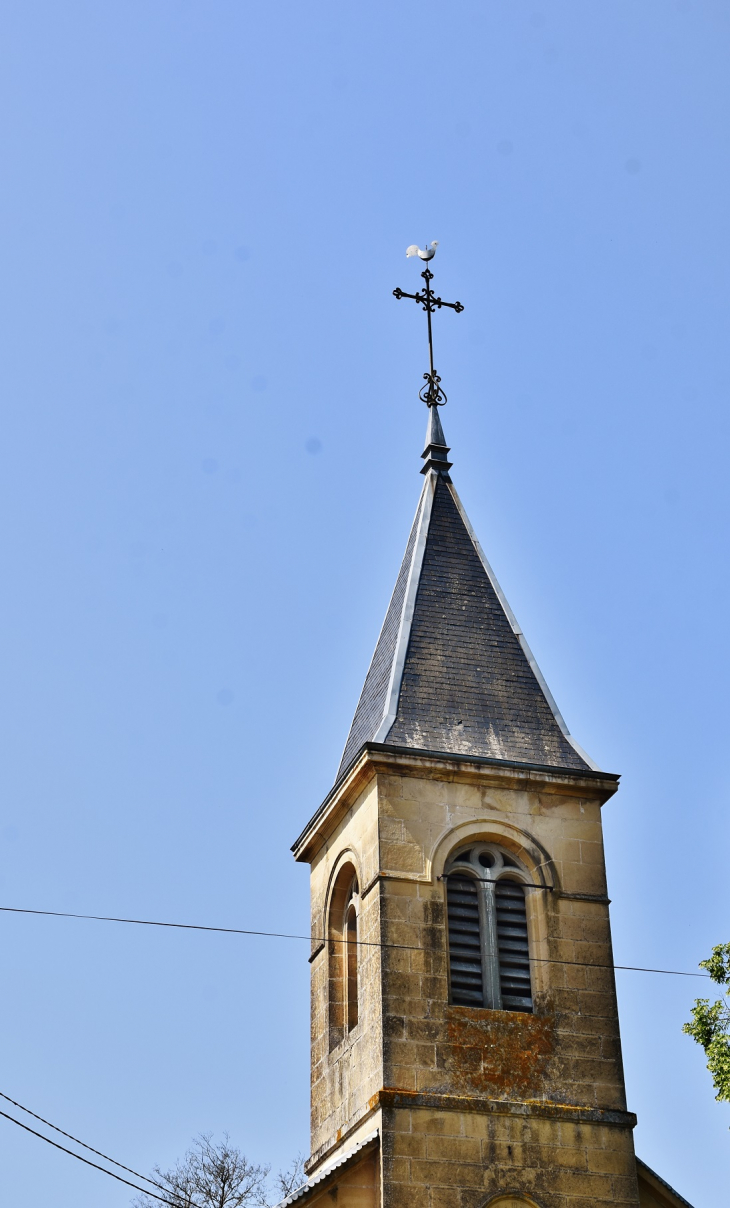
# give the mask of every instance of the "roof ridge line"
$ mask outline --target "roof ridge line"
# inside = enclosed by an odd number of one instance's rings
[[[654,1177],[662,1186],[680,1201],[687,1208],[693,1208],[693,1206],[671,1185],[637,1155],[635,1158],[637,1166],[643,1168],[643,1171]]]
[[[500,604],[544,696],[556,722],[563,735],[577,753],[588,765],[591,770],[601,772],[600,767],[583,749],[572,736],[532,652],[528,644],[524,634],[488,561],[452,481],[448,478],[446,484],[451,494],[460,516]]]
[[[398,590],[398,576],[396,576],[396,582],[389,598],[388,603],[380,630],[374,646],[373,651],[366,675],[365,682],[356,706],[355,713],[340,758],[338,765],[338,771],[336,779],[336,784],[344,770],[342,762],[348,749],[353,728],[355,724],[365,688],[376,656],[388,622],[391,607],[394,598]],[[420,517],[422,502],[426,488],[425,481],[419,495],[418,501],[409,532],[409,536]],[[405,557],[406,550],[404,553],[404,557],[401,561],[401,567]],[[355,757],[357,752],[354,752],[353,757]],[[347,766],[352,762],[350,759]],[[385,711],[382,716],[385,717]]]
[[[372,741],[384,743],[396,719],[404,668],[415,608],[415,604],[424,557],[438,474],[429,468],[419,502],[420,516],[403,603],[382,719]]]

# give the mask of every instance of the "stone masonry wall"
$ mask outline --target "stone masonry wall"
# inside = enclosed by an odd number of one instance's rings
[[[639,1201],[631,1132],[626,1128],[603,1124],[474,1111],[394,1108],[387,1112],[383,1130],[383,1166],[384,1208],[479,1208],[500,1194],[529,1195],[542,1208],[606,1208],[610,1205],[637,1208]]]
[[[382,1086],[382,1016],[380,928],[380,903],[377,891],[363,892],[376,876],[378,865],[377,791],[373,781],[360,795],[313,860],[311,878],[312,934],[314,938],[311,985],[311,1152],[314,1166],[320,1150],[340,1138],[368,1111],[368,1101]],[[361,893],[357,935],[360,941],[358,969],[359,995],[359,1019],[356,1026],[331,1050],[329,1022],[330,1007],[329,962],[334,953],[333,945],[319,942],[327,935],[329,903],[338,868],[350,860],[356,869]]]
[[[598,800],[391,775],[378,777],[380,831],[382,939],[392,947],[383,948],[384,1085],[410,1090],[482,1095],[497,1099],[538,1099],[593,1108],[625,1109],[624,1093]],[[533,967],[535,1015],[448,1005],[448,964],[444,882],[437,879],[450,850],[473,837],[493,840],[513,851],[529,869],[540,863],[554,890],[528,892],[527,901]],[[596,895],[588,899],[564,897],[562,893]]]
[[[331,825],[323,816],[307,851],[312,863],[312,1154],[307,1168],[313,1170],[382,1113],[382,1208],[479,1208],[499,1193],[532,1195],[540,1208],[585,1208],[612,1204],[639,1205],[630,1116],[626,1113],[599,806],[614,786],[501,768],[457,766],[442,759],[409,760],[382,754],[344,802],[334,802]],[[497,842],[517,857],[541,889],[526,892],[535,1014],[450,1006],[443,866],[453,849],[477,838]],[[356,870],[360,891],[359,1022],[334,1048],[328,1025],[332,945],[326,942],[328,905],[338,872],[348,860]],[[456,1110],[453,1104],[469,1101],[469,1110]]]

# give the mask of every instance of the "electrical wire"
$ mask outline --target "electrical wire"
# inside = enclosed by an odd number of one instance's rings
[[[110,916],[99,916],[75,913],[0,906],[0,912],[27,914],[48,917],[67,918],[148,926],[263,937],[295,939],[324,944],[329,942],[352,943],[346,938],[326,937],[289,933],[279,933],[257,930],[139,919]],[[607,969],[679,976],[709,978],[709,973],[690,972],[621,965],[531,957],[532,963],[549,963],[599,969]],[[356,940],[358,947],[392,948],[400,950],[421,951],[420,946],[385,942]]]
[[[160,1196],[137,1185],[72,1151],[33,1129],[1,1110],[0,1115],[35,1136],[65,1153],[100,1171],[132,1188],[169,1206],[171,1202],[169,1197],[164,1199]]]
[[[1,1097],[30,1116],[79,1145],[107,1161],[132,1174],[137,1178],[149,1183],[163,1191],[167,1191],[162,1185],[133,1169],[126,1166],[100,1151],[90,1146],[71,1134],[69,1134],[59,1127],[53,1124],[0,1091]]]

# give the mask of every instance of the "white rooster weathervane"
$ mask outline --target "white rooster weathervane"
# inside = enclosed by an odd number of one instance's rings
[[[430,368],[429,372],[423,375],[425,384],[419,392],[419,397],[429,408],[443,405],[447,402],[447,398],[440,385],[441,379],[434,369],[432,327],[431,316],[436,308],[449,307],[459,314],[464,308],[460,302],[448,303],[433,295],[430,284],[434,276],[427,265],[421,275],[425,282],[425,290],[412,294],[397,288],[392,292],[398,300],[405,297],[413,299],[422,306],[427,315]],[[427,263],[435,256],[439,241],[433,241],[422,249],[415,244],[409,246],[406,251],[407,258],[416,257]]]
[[[421,249],[415,244],[409,246],[406,251],[406,257],[408,258],[417,256],[424,261],[428,261],[434,258],[438,245],[438,241],[433,241],[430,245],[427,244],[425,249]]]

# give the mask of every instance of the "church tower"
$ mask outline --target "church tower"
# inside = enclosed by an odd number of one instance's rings
[[[571,737],[465,514],[449,473],[451,465],[437,406],[430,404],[421,493],[397,581],[353,720],[334,786],[292,847],[296,858],[311,864],[311,1147],[306,1184],[283,1204],[332,1200],[342,1208],[570,1208],[686,1204],[635,1158],[632,1135],[636,1119],[626,1108],[602,840],[601,808],[618,788],[618,776],[602,772]]]

